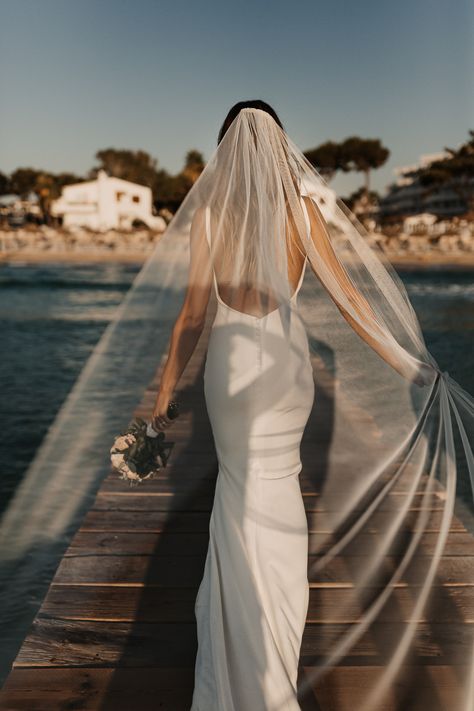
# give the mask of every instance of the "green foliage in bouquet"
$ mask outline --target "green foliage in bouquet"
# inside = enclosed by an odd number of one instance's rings
[[[148,423],[141,418],[134,418],[129,424],[126,430],[116,439],[110,451],[112,464],[124,479],[128,479],[132,484],[153,477],[162,468],[166,466],[174,442],[166,441],[164,432],[159,432],[152,436],[147,433]]]

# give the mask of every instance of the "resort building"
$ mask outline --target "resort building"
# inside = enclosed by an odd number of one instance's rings
[[[418,164],[395,168],[394,172],[397,177],[395,183],[389,186],[388,193],[379,203],[378,220],[383,224],[400,223],[410,216],[431,214],[438,220],[447,220],[464,214],[468,211],[467,196],[467,187],[464,182],[462,193],[454,180],[439,187],[428,188],[420,184],[419,180],[412,173],[423,167],[427,167],[433,162],[449,156],[445,151],[439,153],[422,155]],[[474,179],[470,187],[471,193],[474,197]]]
[[[97,179],[65,186],[62,190],[61,197],[51,203],[51,215],[62,218],[63,227],[88,227],[93,230],[102,231],[110,229],[129,229],[135,220],[139,220],[149,227],[158,231],[164,231],[166,227],[165,220],[161,217],[153,214],[152,201],[152,192],[149,187],[113,177],[108,176],[104,170],[99,170]]]

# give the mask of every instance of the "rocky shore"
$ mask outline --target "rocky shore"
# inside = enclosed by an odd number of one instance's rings
[[[436,269],[457,269],[474,270],[474,235],[467,229],[456,232],[433,235],[427,234],[408,234],[401,232],[387,235],[381,232],[374,232],[370,234],[371,242],[378,245],[383,251],[394,266],[403,269],[431,268]]]
[[[27,228],[0,230],[0,263],[18,261],[35,263],[40,262],[99,262],[108,261],[131,262],[143,262],[155,247],[163,233],[153,231],[145,228],[128,231],[111,230],[104,232],[96,232],[82,228],[67,230],[42,225],[35,228]]]
[[[100,262],[109,261],[143,263],[152,252],[163,233],[153,231],[145,228],[128,231],[110,230],[106,232],[95,232],[82,228],[67,230],[43,226],[14,229],[0,229],[0,263],[19,262],[33,263],[48,262]],[[371,232],[369,241],[379,245],[393,264],[403,269],[416,268],[449,268],[474,270],[474,236],[468,231],[459,234],[425,235],[410,235],[402,233],[388,235],[380,232]]]

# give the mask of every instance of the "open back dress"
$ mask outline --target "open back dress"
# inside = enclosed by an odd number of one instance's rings
[[[300,443],[313,404],[314,394],[313,374],[305,328],[297,316],[296,303],[306,265],[305,259],[299,282],[291,298],[291,325],[288,333],[283,330],[279,308],[259,317],[231,308],[220,298],[215,271],[213,280],[217,301],[217,309],[210,333],[204,373],[204,390],[219,466],[209,530],[210,537],[204,572],[195,603],[198,639],[194,692],[191,711],[299,711],[296,690],[298,663],[309,598],[309,587],[307,574],[308,534],[307,522],[298,476],[301,470]],[[211,246],[210,211],[206,209],[206,238]],[[290,348],[282,348],[282,340],[290,337]],[[308,230],[309,218],[302,198]]]

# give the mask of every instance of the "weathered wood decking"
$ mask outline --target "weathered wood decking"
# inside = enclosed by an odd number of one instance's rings
[[[194,612],[195,595],[202,575],[208,540],[208,526],[217,471],[217,465],[202,393],[203,345],[199,345],[180,383],[180,399],[187,406],[167,435],[176,442],[169,469],[160,477],[132,489],[113,472],[102,483],[95,500],[62,559],[41,608],[21,648],[0,696],[0,709],[7,711],[101,710],[122,711],[189,711],[193,686],[196,639]],[[422,707],[410,705],[409,689],[400,688],[395,699],[388,700],[382,711],[453,709],[458,692],[458,672],[466,662],[474,617],[474,539],[455,517],[437,580],[436,599],[429,618],[422,623],[418,644],[420,664],[416,684],[426,688]],[[342,711],[355,707],[362,691],[375,680],[383,666],[383,633],[398,622],[411,597],[409,580],[397,590],[379,618],[377,633],[364,636],[340,666],[324,678],[301,702],[302,708]],[[308,673],[334,629],[359,615],[344,605],[351,583],[351,567],[346,558],[333,560],[311,585],[310,604],[301,655],[301,679]],[[325,513],[318,508],[318,496],[303,469],[300,478],[309,524],[311,550],[323,533]],[[429,558],[439,525],[439,511],[434,510],[423,544]],[[151,385],[137,414],[150,415],[156,383]]]

